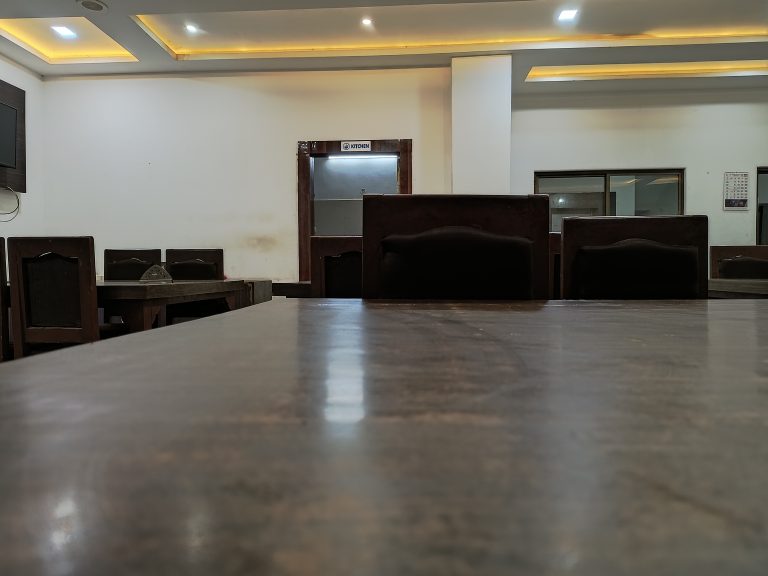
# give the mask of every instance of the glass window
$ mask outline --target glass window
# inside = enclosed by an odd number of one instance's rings
[[[574,216],[597,216],[608,215],[631,216],[650,216],[682,214],[682,169],[673,171],[598,171],[589,174],[559,173],[539,173],[535,175],[537,193],[550,195],[551,231],[560,233],[562,218]]]
[[[398,157],[394,155],[351,156],[340,155],[313,158],[311,163],[313,187],[313,235],[330,236],[362,235],[362,194],[398,194]]]
[[[588,176],[543,177],[538,179],[538,193],[550,195],[551,231],[559,232],[562,218],[570,216],[598,216],[605,215],[605,181],[603,177]]]
[[[644,216],[675,215],[679,214],[679,203],[680,175],[671,173],[659,173],[655,174],[613,174],[609,175],[611,215]]]

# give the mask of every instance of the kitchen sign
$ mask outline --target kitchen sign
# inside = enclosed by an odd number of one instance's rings
[[[341,141],[341,152],[371,152],[372,148],[371,145],[371,141]]]

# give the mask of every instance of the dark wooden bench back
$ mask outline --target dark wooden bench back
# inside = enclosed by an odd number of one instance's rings
[[[146,271],[152,266],[161,264],[162,258],[160,249],[104,249],[104,279],[109,281],[118,280],[139,280]]]
[[[563,298],[707,298],[707,273],[708,221],[706,216],[663,216],[659,217],[588,217],[563,219],[561,243],[561,262],[562,270],[561,285]]]
[[[753,279],[768,278],[768,245],[736,245],[732,246],[710,246],[710,278],[748,278]]]
[[[370,195],[363,198],[363,297],[368,298],[489,299],[548,298],[548,255],[549,199],[546,195],[512,196],[452,195]]]
[[[166,249],[166,269],[174,280],[224,280],[223,249]]]

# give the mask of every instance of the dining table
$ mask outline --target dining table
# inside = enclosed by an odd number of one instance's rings
[[[226,303],[226,308],[233,310],[246,305],[246,296],[255,281],[251,281],[250,286],[242,279],[227,279],[223,280],[196,280],[164,282],[144,281],[100,281],[96,284],[98,305],[104,309],[104,317],[119,316],[130,332],[147,330],[164,324],[166,307],[170,305],[193,302],[197,303],[213,300],[221,300]]]
[[[720,278],[710,278],[708,282],[709,298],[768,298],[768,279],[742,279]]]
[[[283,575],[573,575],[594,576],[765,575],[768,561],[768,300],[477,302],[414,302],[280,298],[233,312],[0,364],[0,574]]]

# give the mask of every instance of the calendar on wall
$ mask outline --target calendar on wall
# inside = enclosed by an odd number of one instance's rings
[[[724,178],[723,199],[723,210],[729,211],[732,210],[748,210],[748,172],[725,172]]]

